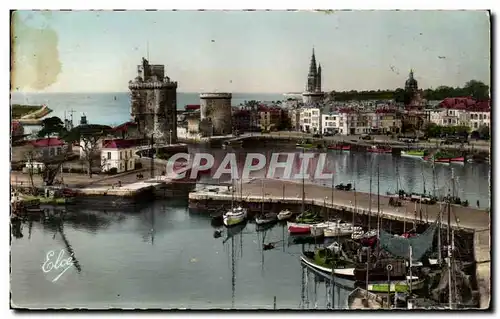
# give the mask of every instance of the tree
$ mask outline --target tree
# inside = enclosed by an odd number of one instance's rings
[[[488,126],[484,125],[480,127],[479,126],[478,130],[477,130],[481,139],[488,140],[490,139],[490,128]]]
[[[67,132],[60,118],[53,116],[55,117],[50,117],[42,120],[42,128],[38,133],[38,137],[49,137],[53,135],[58,135],[56,136],[60,137],[64,136]]]
[[[474,99],[479,100],[485,100],[489,98],[489,86],[488,86],[482,82],[475,80],[470,80],[465,84],[464,88],[463,88],[466,93],[474,98]]]
[[[92,124],[84,124],[76,127],[69,131],[66,137],[66,141],[72,143],[77,142],[84,154],[83,159],[88,165],[88,173],[90,178],[92,178],[92,169],[95,163],[99,163],[101,166],[98,144],[102,138],[111,133],[112,128],[106,125]]]
[[[441,134],[441,127],[435,123],[429,122],[423,128],[424,133],[427,137],[432,138],[439,137]]]
[[[35,148],[31,148],[26,152],[25,156],[29,164],[30,163],[37,162],[41,163],[41,173],[44,185],[49,186],[53,185],[56,178],[60,171],[62,164],[69,158],[72,153],[71,147],[63,147],[63,148],[61,153],[53,155],[47,152],[45,153]],[[67,132],[60,118],[56,117],[50,117],[42,120],[42,129],[37,134],[38,137],[43,138],[43,137],[47,138],[47,148],[50,144],[50,137],[64,138],[66,136]],[[29,171],[30,175],[30,179],[32,182],[33,167],[31,166]]]

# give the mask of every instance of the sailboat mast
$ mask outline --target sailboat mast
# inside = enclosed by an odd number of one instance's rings
[[[303,153],[301,165],[302,175],[302,214],[305,210],[305,175],[304,158],[304,149],[302,149],[302,155]]]
[[[332,178],[331,195],[331,208],[333,211],[334,207],[334,183],[335,167],[335,162],[334,165],[332,172]],[[330,217],[329,215],[328,217]],[[328,219],[329,221],[329,218]]]
[[[264,209],[264,180],[262,180],[261,187],[262,200],[261,207],[261,215],[263,215]]]
[[[231,199],[231,211],[233,211],[234,207],[234,179],[232,179],[231,182],[231,196],[232,194]]]
[[[380,167],[378,163],[377,170],[377,239],[381,238],[380,237]],[[380,250],[380,246],[381,245],[377,244],[377,257],[378,257]]]
[[[371,159],[370,162],[370,178],[369,185],[369,203],[368,222],[368,231],[372,230],[371,229],[371,213],[372,195],[372,182],[373,164]]]

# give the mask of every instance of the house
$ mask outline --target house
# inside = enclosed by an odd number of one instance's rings
[[[328,114],[322,114],[322,127],[323,131],[322,134],[328,133],[331,134],[335,134],[339,133],[339,126],[340,118],[339,114],[335,112],[332,112]]]
[[[18,121],[12,121],[11,124],[11,136],[14,137],[19,137],[24,135],[24,128],[20,122]]]
[[[276,107],[272,107],[260,106],[258,110],[259,112],[259,125],[261,131],[272,131],[276,130],[280,127],[282,119],[282,112],[281,108]]]
[[[304,132],[317,133],[321,132],[321,109],[314,107],[309,107],[301,109],[300,114],[300,130]]]
[[[136,144],[134,140],[116,139],[115,140],[105,141],[102,146],[101,151],[101,160],[102,171],[105,172],[110,170],[115,167],[118,173],[133,170],[135,169],[135,157]]]
[[[66,142],[59,138],[53,137],[48,138],[44,138],[30,141],[30,144],[44,157],[50,157],[60,155],[66,150],[67,146]]]

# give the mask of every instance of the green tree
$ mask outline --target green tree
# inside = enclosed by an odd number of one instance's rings
[[[464,91],[477,100],[485,100],[489,98],[489,86],[488,86],[482,82],[475,80],[471,80],[466,83],[464,87]]]
[[[59,117],[51,117],[43,119],[41,125],[42,127],[38,134],[39,137],[49,137],[53,135],[60,137],[64,136],[65,133],[66,135],[66,129],[63,124],[63,123]]]
[[[92,168],[97,161],[101,166],[98,144],[101,140],[104,137],[111,133],[112,129],[111,127],[106,125],[92,124],[84,124],[76,127],[69,131],[65,138],[69,143],[75,143],[75,141],[84,153],[84,160],[88,165],[88,173],[90,178],[92,178]]]
[[[431,138],[435,138],[440,136],[441,134],[441,126],[438,125],[434,123],[427,123],[423,128],[424,133],[427,137]]]
[[[490,138],[490,128],[488,126],[484,125],[480,127],[479,126],[478,130],[477,130],[481,139],[489,140]]]

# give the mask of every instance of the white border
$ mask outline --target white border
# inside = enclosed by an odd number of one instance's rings
[[[258,0],[248,1],[223,1],[219,0],[205,1],[181,0],[159,1],[147,1],[109,0],[104,3],[100,0],[72,1],[43,1],[27,0],[7,1],[3,0],[1,4],[2,20],[2,44],[10,43],[10,33],[8,8],[25,9],[87,9],[144,9],[148,8],[167,9],[196,9],[200,8],[209,9],[283,9],[291,8],[300,9],[417,9],[494,9],[498,7],[498,1],[479,0],[471,1],[428,0],[385,1],[335,0],[317,0],[299,1],[295,0],[281,1]],[[7,169],[9,165],[8,148],[10,131],[6,132],[10,127],[8,107],[8,93],[6,89],[9,84],[9,62],[8,49],[1,50],[3,71],[1,79],[6,97],[3,104],[1,120],[4,124],[0,126],[5,132],[0,135],[0,141],[2,149],[1,166],[2,182],[2,191],[0,195],[5,206],[9,200],[9,194],[7,180],[9,173]],[[10,317],[14,315],[8,308],[9,292],[9,255],[9,243],[6,237],[11,234],[9,228],[8,211],[2,213],[4,220],[1,224],[3,239],[1,245],[4,260],[1,264],[2,286],[0,299],[5,306],[0,309],[3,318]],[[500,110],[494,113],[494,122],[500,122]],[[373,313],[356,313],[357,317],[368,317]],[[124,315],[119,313],[112,313],[106,317],[118,317]],[[84,316],[100,317],[102,314],[85,314]],[[30,317],[42,317],[42,314],[30,314]],[[429,314],[423,314],[423,316],[437,316],[442,314]],[[498,89],[497,81],[491,81],[495,84],[494,91]],[[55,313],[55,315],[66,316],[66,313]],[[495,138],[495,148],[499,148],[498,142]],[[334,316],[347,316],[337,312]],[[496,32],[494,41],[499,39]],[[495,165],[497,164],[497,159],[494,155]],[[497,294],[491,298],[497,300]],[[207,314],[214,317],[218,314]],[[498,244],[491,247],[500,247]],[[493,109],[498,107],[494,104]]]

